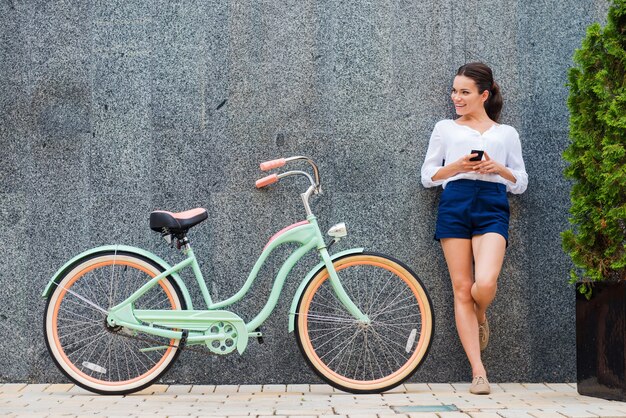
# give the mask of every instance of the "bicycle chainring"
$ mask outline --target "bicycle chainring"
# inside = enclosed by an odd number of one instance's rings
[[[208,329],[208,335],[223,334],[222,338],[210,340],[206,342],[208,349],[213,353],[222,355],[231,353],[236,349],[238,336],[236,328],[232,323],[225,321],[217,321],[212,323]]]

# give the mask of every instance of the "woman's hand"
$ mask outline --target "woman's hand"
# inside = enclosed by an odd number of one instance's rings
[[[481,163],[481,161],[470,161],[470,159],[478,156],[478,154],[474,153],[472,154],[466,155],[457,160],[454,164],[458,172],[454,174],[472,172],[476,172],[477,168]]]
[[[463,156],[453,163],[445,166],[438,170],[432,178],[433,181],[444,180],[461,173],[473,172],[479,174],[497,174],[510,181],[515,183],[516,179],[510,171],[505,166],[490,158],[488,154],[484,151],[484,160],[478,161],[470,161],[470,159],[478,156],[478,154],[474,153]]]
[[[516,177],[513,174],[507,167],[491,159],[487,153],[488,152],[484,152],[485,160],[481,161],[479,165],[476,166],[476,172],[480,174],[494,174],[498,175],[507,180],[511,181],[512,183],[516,183],[517,181]]]
[[[487,152],[484,152],[485,159],[479,162],[479,164],[474,167],[474,171],[480,174],[493,174],[502,175],[505,171],[509,171],[503,165],[494,160],[490,158]]]

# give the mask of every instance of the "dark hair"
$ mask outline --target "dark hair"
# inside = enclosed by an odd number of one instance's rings
[[[463,65],[459,68],[456,75],[459,76],[464,76],[473,80],[476,84],[480,94],[486,90],[489,92],[489,96],[484,105],[486,111],[488,115],[493,121],[498,122],[499,117],[503,106],[503,99],[498,85],[494,80],[491,68],[480,62],[474,62]]]

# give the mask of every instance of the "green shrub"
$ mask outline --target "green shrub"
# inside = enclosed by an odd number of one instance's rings
[[[564,250],[569,253],[576,268],[571,273],[571,283],[583,281],[579,288],[587,297],[591,297],[591,285],[594,281],[626,279],[626,64],[626,0],[614,0],[609,9],[607,24],[603,30],[597,22],[589,27],[581,48],[574,53],[574,67],[569,70],[569,75],[570,144],[564,153],[565,160],[570,163],[565,172],[566,177],[572,179],[570,218],[572,228],[562,233],[562,242]]]

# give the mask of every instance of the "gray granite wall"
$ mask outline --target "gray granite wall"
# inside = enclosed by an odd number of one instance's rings
[[[179,258],[147,228],[148,213],[154,209],[182,210],[202,205],[212,213],[209,221],[194,229],[191,237],[217,299],[226,298],[238,288],[269,235],[304,216],[298,195],[304,183],[286,181],[265,191],[254,190],[258,161],[302,153],[319,161],[325,193],[312,205],[323,228],[345,220],[351,235],[341,247],[362,246],[402,258],[421,276],[431,293],[436,315],[436,333],[430,356],[412,380],[438,382],[469,380],[471,376],[454,327],[451,287],[439,245],[432,238],[439,191],[422,188],[418,173],[434,122],[453,115],[448,93],[454,71],[465,62],[481,59],[492,66],[506,98],[503,121],[519,128],[530,181],[527,193],[512,197],[511,240],[491,314],[492,342],[484,357],[492,381],[571,381],[575,376],[573,289],[566,285],[570,261],[561,252],[559,232],[567,226],[568,184],[561,176],[568,127],[566,72],[588,24],[606,19],[606,0],[320,1],[66,1],[0,1],[0,240],[4,265],[0,274],[0,382],[54,382],[64,380],[47,355],[42,336],[43,289],[50,275],[67,259],[86,248],[107,243],[123,243],[143,247],[174,261]],[[204,383],[318,382],[301,360],[293,336],[287,333],[286,312],[298,278],[307,268],[298,267],[288,284],[283,300],[264,328],[265,344],[252,343],[244,356],[217,357],[187,352],[166,377],[166,381]],[[271,270],[262,272],[259,295],[241,315],[248,318],[261,307],[271,281]],[[271,267],[279,266],[285,252],[271,259]]]

